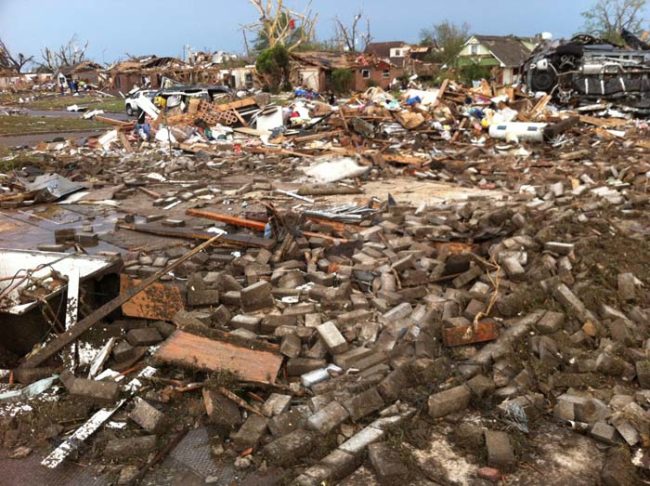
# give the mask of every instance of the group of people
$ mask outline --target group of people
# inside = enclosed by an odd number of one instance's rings
[[[63,75],[59,75],[58,82],[60,93],[63,96],[68,88],[70,94],[78,94],[80,90],[87,91],[91,87],[84,81],[70,78],[70,80]]]

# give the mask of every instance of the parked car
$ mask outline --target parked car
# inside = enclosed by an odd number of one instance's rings
[[[156,92],[155,97],[161,97],[167,100],[167,107],[177,106],[181,102],[187,104],[190,98],[197,98],[212,102],[221,95],[225,95],[232,94],[232,90],[228,87],[223,85],[211,85],[207,86],[199,85],[179,85],[168,88],[162,89]]]
[[[137,99],[141,97],[145,97],[152,101],[158,91],[158,90],[145,89],[141,89],[128,94],[125,100],[125,106],[127,115],[132,116],[138,113]]]

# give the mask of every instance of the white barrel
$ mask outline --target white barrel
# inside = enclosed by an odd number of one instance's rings
[[[543,134],[544,128],[548,125],[545,123],[509,122],[490,125],[489,132],[490,137],[497,139],[505,139],[510,140],[515,139],[521,141],[532,141],[539,142],[543,141]]]

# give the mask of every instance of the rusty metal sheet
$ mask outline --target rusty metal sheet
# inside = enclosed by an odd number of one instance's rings
[[[184,310],[185,306],[184,299],[181,290],[177,285],[164,283],[156,282],[135,295],[132,299],[122,305],[122,312],[127,316],[155,320],[162,320],[171,321],[174,315],[180,310]],[[134,287],[141,283],[140,280],[132,278],[124,274],[120,274],[120,293],[123,293],[129,289]]]
[[[244,381],[273,384],[283,362],[283,356],[269,351],[256,350],[233,343],[213,339],[177,330],[163,343],[153,357],[159,361],[189,368],[214,371],[221,370],[228,370]]]
[[[474,344],[495,340],[498,336],[498,330],[495,322],[490,320],[483,320],[474,325],[462,326],[447,328],[443,328],[442,332],[444,344],[449,347],[461,346],[465,345]]]

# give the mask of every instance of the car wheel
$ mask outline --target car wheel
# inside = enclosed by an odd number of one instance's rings
[[[133,116],[134,114],[134,112],[131,106],[129,105],[127,105],[126,108],[126,112],[128,116]]]

